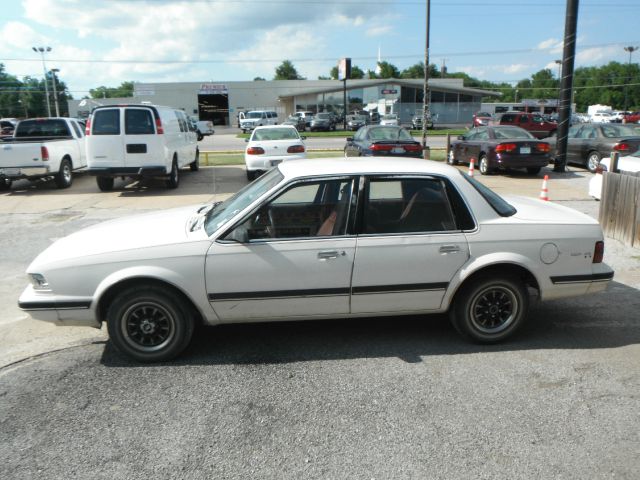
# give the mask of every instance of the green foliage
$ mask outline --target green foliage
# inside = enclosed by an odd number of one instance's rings
[[[360,67],[353,65],[352,64],[351,71],[351,79],[361,79],[365,78],[365,73]],[[338,79],[338,68],[339,67],[335,66],[331,69],[330,74],[330,78],[336,80]]]
[[[300,76],[293,64],[290,60],[284,60],[281,65],[276,68],[275,73],[274,80],[303,80],[305,77]]]
[[[371,78],[378,78],[382,79],[391,78],[400,78],[400,71],[396,66],[385,61],[380,61],[378,65],[380,69],[380,74],[373,74]]]
[[[424,62],[419,62],[407,68],[401,72],[401,78],[412,79],[424,79]],[[429,78],[441,78],[441,73],[434,64],[429,64],[429,69],[428,74]]]
[[[120,86],[115,88],[102,86],[96,88],[89,91],[91,98],[97,99],[98,98],[112,98],[133,97],[134,89],[133,82],[132,81],[128,82],[123,82]]]
[[[252,80],[255,81],[265,81],[265,78],[261,77],[257,76],[259,77],[256,77]]]

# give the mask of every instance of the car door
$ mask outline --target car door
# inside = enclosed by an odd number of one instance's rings
[[[161,149],[158,144],[158,140],[155,129],[156,127],[152,110],[148,108],[128,107],[124,109],[124,144],[125,166],[131,168],[150,166],[154,166],[161,164],[162,158],[158,158]],[[169,136],[169,133],[165,132],[165,136]]]
[[[467,133],[459,138],[461,139],[455,144],[454,158],[460,162],[468,162],[468,146],[470,141],[472,141],[476,134],[476,129],[472,129]]]
[[[567,162],[576,163],[581,163],[580,156],[580,132],[584,125],[576,125],[570,127],[568,131],[567,142],[567,157],[566,155]],[[557,146],[557,140],[556,143]]]
[[[219,318],[226,322],[318,316],[335,316],[349,313],[350,282],[356,243],[355,236],[346,234],[346,226],[350,215],[354,179],[350,177],[331,177],[327,179],[316,179],[300,181],[286,187],[242,219],[211,246],[207,256],[205,270],[207,290],[211,304]]]
[[[480,151],[481,151],[482,139],[484,138],[488,138],[487,130],[486,127],[476,128],[474,133],[468,137],[465,143],[464,156],[464,162],[470,162],[472,157],[474,160],[476,165],[478,164]]]
[[[586,165],[589,152],[597,146],[598,138],[598,133],[596,127],[593,125],[584,125],[578,134],[577,138],[574,141],[574,162]]]
[[[448,192],[448,181],[437,177],[391,177],[375,176],[367,181],[363,195],[364,199],[360,231],[358,235],[352,281],[351,312],[355,314],[370,313],[383,313],[437,310],[441,307],[442,300],[450,281],[470,257],[465,235],[457,226]]]

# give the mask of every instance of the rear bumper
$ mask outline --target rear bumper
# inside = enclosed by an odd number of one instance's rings
[[[51,175],[50,171],[49,166],[28,166],[24,167],[0,168],[0,177],[4,177],[12,179],[16,179],[47,176]]]
[[[601,292],[605,290],[614,276],[614,271],[604,264],[600,264],[599,272],[591,274],[581,275],[552,276],[549,278],[551,287],[547,289],[543,297],[544,300],[577,296]]]
[[[545,167],[551,162],[551,155],[523,155],[501,154],[495,154],[492,160],[495,167],[496,166],[506,168],[517,168],[540,167]]]
[[[304,154],[281,155],[277,156],[255,155],[245,155],[245,159],[246,169],[249,171],[262,171],[270,169],[285,161],[298,160],[306,158],[306,153]]]
[[[90,168],[87,171],[89,175],[104,177],[134,177],[138,178],[145,177],[162,177],[168,175],[166,167],[162,166],[146,166],[144,167],[110,167],[100,168],[96,167]]]

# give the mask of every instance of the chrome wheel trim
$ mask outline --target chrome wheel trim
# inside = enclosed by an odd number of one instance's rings
[[[70,183],[72,175],[71,168],[69,164],[65,163],[62,168],[62,176],[66,184]]]
[[[511,289],[498,285],[492,285],[478,292],[471,300],[468,313],[473,328],[485,334],[496,334],[501,332],[508,328],[515,321],[520,309],[520,304],[516,295]]]
[[[591,171],[595,171],[595,170],[598,166],[600,162],[600,160],[599,155],[593,153],[589,155],[587,162],[587,168]]]
[[[150,353],[161,350],[167,346],[174,338],[176,331],[176,320],[173,314],[165,307],[157,302],[149,301],[141,301],[133,304],[126,309],[120,320],[121,329],[123,337],[128,344],[133,348],[141,352]]]
[[[487,173],[489,169],[488,166],[488,162],[486,157],[482,157],[480,160],[479,168],[481,173],[485,174]]]

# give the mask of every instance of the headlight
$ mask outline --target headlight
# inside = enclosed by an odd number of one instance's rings
[[[34,290],[47,290],[49,289],[49,285],[47,281],[43,275],[35,273],[36,274],[29,274],[29,278]]]

